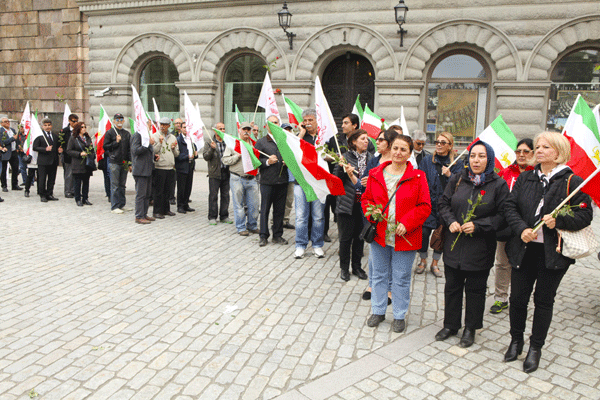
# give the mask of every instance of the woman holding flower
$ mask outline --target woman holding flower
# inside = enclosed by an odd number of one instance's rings
[[[387,306],[389,278],[389,271],[392,270],[392,300],[394,319],[392,326],[393,332],[402,332],[405,328],[405,316],[408,310],[410,299],[410,286],[412,265],[417,251],[421,246],[422,226],[431,211],[429,192],[425,175],[422,171],[413,169],[412,165],[407,162],[413,150],[413,144],[410,136],[398,136],[391,145],[391,160],[383,163],[369,173],[366,190],[362,197],[362,208],[369,221],[377,224],[375,238],[371,246],[373,262],[372,293],[371,301],[372,313],[367,322],[368,327],[374,327],[384,320]],[[391,200],[386,210],[381,210]]]
[[[67,144],[67,153],[73,159],[72,164],[72,172],[74,179],[74,194],[77,206],[92,205],[88,198],[90,177],[92,173],[86,166],[86,158],[91,157],[95,160],[95,153],[91,138],[87,132],[85,123],[79,122],[73,127],[71,135]]]
[[[463,296],[463,291],[466,297],[465,314],[465,328],[458,346],[468,348],[474,343],[475,331],[483,327],[483,319],[487,279],[494,262],[496,247],[496,234],[503,222],[503,217],[500,212],[509,193],[507,183],[494,172],[495,156],[493,149],[485,142],[479,141],[471,147],[468,157],[468,168],[451,177],[438,204],[438,211],[446,230],[443,256],[446,276],[445,291],[444,328],[435,335],[436,340],[444,340],[456,334],[461,327]]]
[[[570,144],[562,134],[551,132],[543,132],[534,139],[536,167],[531,171],[526,171],[519,176],[506,203],[504,213],[507,221],[515,235],[506,244],[506,252],[512,268],[510,304],[510,327],[511,341],[503,360],[507,362],[514,361],[521,354],[524,344],[524,334],[526,323],[528,303],[535,283],[533,324],[529,350],[523,364],[523,370],[528,373],[535,371],[539,365],[541,354],[552,318],[554,299],[559,285],[568,268],[576,261],[562,255],[558,246],[558,234],[556,228],[571,231],[580,230],[591,224],[592,215],[589,195],[579,192],[557,213],[552,213],[566,197],[582,183],[582,179],[574,174],[565,164],[570,158]],[[534,234],[533,229],[540,221],[545,224]]]

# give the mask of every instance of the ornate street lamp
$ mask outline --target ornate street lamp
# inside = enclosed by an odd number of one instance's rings
[[[403,47],[403,35],[408,32],[401,27],[406,21],[406,16],[409,8],[405,5],[404,0],[400,0],[398,5],[394,6],[395,14],[395,18],[398,25],[400,29],[397,33],[399,33],[401,37],[400,47]]]
[[[292,14],[289,12],[286,1],[284,1],[283,9],[278,12],[279,24],[286,34],[289,40],[290,50],[293,50],[293,38],[297,35],[286,30],[290,28]]]

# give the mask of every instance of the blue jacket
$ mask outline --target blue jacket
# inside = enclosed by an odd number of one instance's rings
[[[184,135],[180,134],[176,136],[179,148],[179,155],[175,159],[175,168],[178,173],[183,174],[187,174],[194,171],[195,165],[195,160],[197,157],[197,155],[190,160],[189,156],[193,153],[195,147],[192,141],[192,149],[188,149],[187,144],[185,140]]]
[[[425,172],[431,199],[431,213],[425,222],[423,226],[433,229],[437,228],[441,222],[438,216],[438,200],[442,195],[445,188],[438,172],[437,165],[441,169],[442,165],[438,158],[435,158],[434,155],[429,155],[424,157],[419,165],[419,169]],[[451,168],[452,175],[458,174],[464,169],[464,165],[462,159],[459,159]],[[449,177],[446,182],[450,180]]]

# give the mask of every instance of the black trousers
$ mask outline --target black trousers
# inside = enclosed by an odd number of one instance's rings
[[[2,160],[2,172],[0,176],[0,183],[3,188],[7,188],[7,182],[8,166],[10,163],[11,171],[11,188],[15,189],[14,188],[18,187],[19,162],[17,151],[13,151],[9,160]]]
[[[324,212],[324,234],[328,234],[329,229],[330,225],[330,214],[333,213],[334,215],[334,220],[336,220],[337,216],[337,214],[335,214],[336,202],[336,197],[331,195],[327,195],[326,198],[326,202]]]
[[[76,202],[80,200],[84,201],[88,200],[89,188],[89,184],[91,172],[72,174],[74,183],[73,184],[74,196]]]
[[[153,197],[153,214],[160,214],[164,215],[170,212],[169,196],[171,183],[175,178],[175,170],[156,169],[154,170]]]
[[[363,256],[364,241],[360,240],[359,236],[363,227],[364,220],[360,203],[354,202],[352,215],[339,213],[337,217],[339,241],[339,246],[340,268],[348,272],[351,262],[353,271],[361,269],[362,265],[361,260]]]
[[[178,184],[177,181],[177,179],[173,179],[173,180],[174,181],[170,182],[169,191],[169,200],[173,200],[176,199],[175,194],[176,184]]]
[[[38,165],[38,191],[39,195],[45,197],[52,196],[57,172],[57,164],[51,165]]]
[[[37,168],[30,168],[30,166],[27,170],[27,178],[25,184],[25,191],[29,191],[34,182],[34,178],[37,172]],[[39,196],[39,174],[38,176],[38,190],[37,192]]]
[[[209,178],[209,189],[208,220],[215,220],[219,217],[220,221],[226,219],[229,217],[228,209],[230,201],[230,171],[221,169],[221,179],[213,178]],[[219,193],[220,195],[220,203],[219,200]]]
[[[281,238],[283,235],[283,219],[285,211],[285,204],[286,200],[288,183],[273,185],[260,185],[261,200],[260,211],[260,237],[266,239],[270,236],[268,225],[269,216],[271,207],[273,207],[273,238]]]
[[[530,338],[530,346],[542,349],[551,323],[553,312],[553,306],[558,287],[568,268],[556,270],[546,268],[543,244],[539,243],[529,243],[520,268],[518,269],[513,268],[511,272],[511,284],[510,307],[509,313],[510,317],[510,332],[512,339],[523,340],[524,331],[526,326],[527,312],[527,307],[535,284],[532,334]]]
[[[152,196],[152,176],[136,176],[134,175],[136,195],[135,200],[135,217],[138,219],[142,219],[146,217],[148,212],[150,199]]]
[[[190,172],[186,174],[177,172],[177,208],[180,209],[181,208],[186,209],[189,205],[189,198],[190,198],[193,181],[193,171],[190,167]]]
[[[487,281],[490,269],[479,271],[467,271],[445,265],[444,271],[446,279],[444,295],[445,295],[444,327],[454,330],[461,329],[463,294],[463,290],[466,298],[465,311],[465,327],[472,329],[481,329],[483,326],[483,317],[485,306],[485,298]]]

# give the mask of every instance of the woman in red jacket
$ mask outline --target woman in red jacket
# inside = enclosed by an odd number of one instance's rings
[[[408,310],[410,299],[411,270],[416,253],[421,247],[422,233],[422,225],[431,212],[429,191],[425,175],[422,171],[414,169],[407,161],[413,151],[413,143],[409,136],[400,135],[393,142],[391,146],[392,161],[385,162],[378,167],[370,171],[365,193],[362,197],[362,208],[370,222],[376,222],[377,215],[382,213],[382,209],[372,210],[373,207],[379,205],[383,207],[392,199],[388,207],[383,213],[385,220],[377,224],[375,239],[371,246],[373,259],[372,296],[372,313],[367,322],[368,327],[374,327],[384,320],[387,306],[388,276],[391,268],[392,274],[392,300],[394,319],[392,326],[393,332],[402,332],[405,328],[405,316]]]

